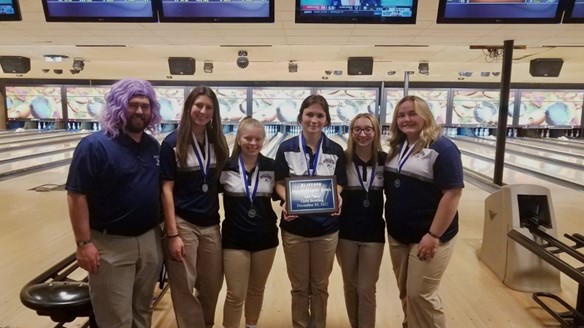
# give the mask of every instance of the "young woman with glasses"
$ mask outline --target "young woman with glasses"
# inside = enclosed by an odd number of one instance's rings
[[[356,114],[350,124],[350,130],[346,152],[348,184],[342,191],[343,205],[339,221],[340,226],[337,253],[337,259],[340,265],[343,279],[346,306],[351,328],[375,328],[376,300],[376,289],[385,242],[385,223],[383,217],[383,171],[386,155],[381,146],[380,129],[377,119],[369,113]]]

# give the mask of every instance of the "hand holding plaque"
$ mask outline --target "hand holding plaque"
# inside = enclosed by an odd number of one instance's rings
[[[324,213],[333,213],[338,212],[338,199],[336,179],[334,176],[302,176],[298,177],[286,178],[285,183],[287,200],[286,201],[286,210],[288,214],[293,215]]]

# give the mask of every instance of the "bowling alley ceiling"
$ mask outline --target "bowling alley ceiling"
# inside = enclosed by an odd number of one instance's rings
[[[22,22],[0,22],[0,56],[24,56],[30,58],[32,69],[20,79],[114,79],[134,77],[163,81],[320,81],[325,78],[329,81],[404,81],[404,71],[416,71],[409,81],[458,81],[460,71],[473,72],[472,76],[463,79],[469,82],[499,82],[500,76],[481,77],[481,72],[500,72],[502,64],[501,57],[492,58],[486,50],[468,48],[476,45],[501,46],[505,40],[512,40],[526,49],[515,49],[513,55],[512,82],[541,83],[584,83],[584,24],[498,24],[436,24],[438,0],[420,0],[416,25],[294,24],[294,0],[276,0],[275,23],[255,24],[203,23],[46,23],[41,1],[21,0]],[[565,62],[558,78],[532,77],[529,73],[529,61],[536,58],[562,58]],[[187,76],[175,75],[170,79],[167,57],[191,57],[196,59],[196,74]],[[347,76],[347,57],[369,56],[374,58],[373,74],[368,76]],[[236,65],[239,50],[247,50],[250,64],[243,70]],[[70,71],[74,58],[83,58],[86,66],[81,73],[72,75]],[[67,55],[67,59],[60,63],[47,63],[43,56],[48,54]],[[422,75],[417,72],[420,60],[429,62],[429,75]],[[205,61],[213,62],[213,73],[205,73],[202,66]],[[288,72],[290,60],[299,66],[296,73]],[[8,74],[0,72],[0,78],[16,78],[16,74]],[[340,75],[327,75],[325,71],[343,71]],[[53,69],[63,69],[62,75],[55,74]]]

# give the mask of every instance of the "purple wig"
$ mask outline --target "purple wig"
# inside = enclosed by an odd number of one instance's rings
[[[144,96],[148,98],[151,106],[151,114],[150,121],[146,129],[154,131],[157,124],[161,121],[160,106],[156,98],[156,94],[150,82],[138,79],[125,79],[117,82],[113,85],[110,91],[106,96],[106,105],[101,114],[100,120],[104,129],[106,134],[112,137],[116,137],[119,133],[121,129],[125,134],[127,121],[126,114],[129,102],[133,97],[140,96]]]

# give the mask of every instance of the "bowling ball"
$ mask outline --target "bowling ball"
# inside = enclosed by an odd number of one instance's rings
[[[32,114],[34,118],[48,118],[52,117],[53,109],[48,99],[44,97],[40,96],[37,96],[30,102],[30,106]]]
[[[290,100],[285,100],[280,103],[276,109],[277,115],[278,120],[281,122],[295,122],[297,121],[298,111],[298,107],[294,101]]]
[[[474,118],[478,123],[485,124],[493,123],[497,121],[498,110],[497,106],[493,103],[488,101],[483,101],[480,107],[476,107],[473,111]]]
[[[547,124],[552,126],[561,125],[566,125],[570,124],[572,117],[569,107],[564,103],[559,102],[555,102],[548,107],[545,112],[545,119]]]
[[[359,111],[359,107],[357,103],[355,101],[351,100],[346,100],[340,104],[337,108],[337,115],[342,121],[349,122]]]
[[[163,98],[159,98],[158,101],[160,105],[160,115],[162,116],[162,120],[173,120],[174,118],[174,112],[172,104],[170,100]]]
[[[94,97],[88,102],[87,107],[88,112],[91,117],[98,117],[101,112],[102,111],[105,104],[105,100],[102,98],[98,97]]]

